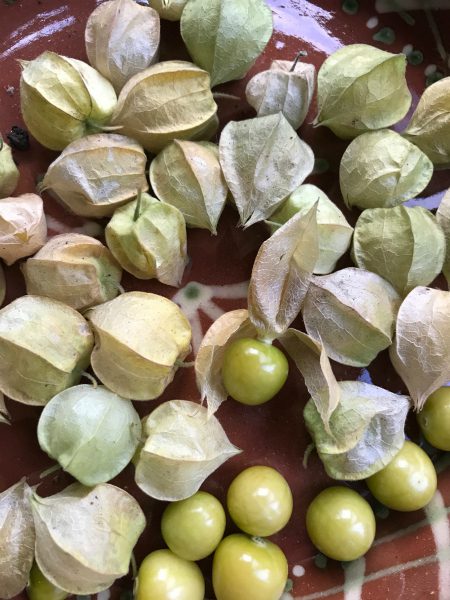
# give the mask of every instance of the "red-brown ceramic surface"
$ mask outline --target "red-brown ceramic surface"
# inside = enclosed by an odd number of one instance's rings
[[[302,420],[302,408],[308,397],[302,378],[291,364],[291,373],[283,392],[262,407],[244,407],[229,399],[217,414],[232,442],[244,450],[210,477],[203,487],[223,500],[229,482],[244,467],[263,463],[279,469],[289,480],[294,496],[294,513],[287,527],[273,538],[287,554],[293,587],[282,599],[368,600],[437,598],[450,600],[450,530],[447,508],[450,504],[450,471],[446,470],[449,454],[434,455],[439,472],[439,491],[427,509],[409,514],[391,513],[374,504],[377,515],[377,535],[375,544],[366,557],[345,566],[330,560],[323,566],[305,532],[305,511],[310,500],[330,482],[315,455],[310,458],[307,469],[302,466],[303,455],[310,441]],[[343,45],[358,42],[371,43],[393,52],[404,51],[409,56],[408,79],[415,103],[426,83],[449,72],[445,48],[450,28],[450,10],[435,10],[430,13],[414,9],[421,5],[450,6],[450,0],[360,0],[268,0],[273,10],[276,33],[251,73],[268,67],[273,59],[293,59],[300,49],[308,51],[308,60],[319,66],[327,55]],[[257,249],[267,234],[261,225],[245,231],[237,227],[237,214],[228,208],[221,220],[217,238],[201,230],[189,230],[188,242],[190,261],[179,291],[154,282],[140,282],[128,275],[123,282],[127,290],[141,289],[164,294],[178,302],[191,318],[196,345],[209,324],[224,311],[246,305],[246,286]],[[0,133],[5,137],[13,125],[22,125],[19,106],[19,59],[31,59],[47,49],[85,60],[83,35],[86,19],[97,3],[93,0],[0,0]],[[25,475],[32,484],[39,482],[39,474],[53,464],[39,448],[35,433],[40,409],[6,401],[12,417],[12,426],[0,425],[0,492]],[[315,174],[307,180],[323,188],[337,203],[341,202],[337,174],[340,157],[345,145],[324,128],[315,130],[306,123],[299,132],[311,145],[318,160]],[[143,495],[134,484],[131,465],[114,481],[137,497],[149,521],[136,550],[137,563],[151,550],[163,547],[159,526],[163,504]],[[18,193],[34,191],[36,179],[56,156],[32,140],[29,151],[13,153],[22,173]],[[396,392],[404,390],[383,352],[367,371],[336,366],[337,378],[369,381]],[[101,224],[71,216],[49,198],[44,197],[50,235],[67,231],[80,231],[101,236]],[[159,401],[136,404],[141,414],[146,414],[159,402],[174,398],[199,400],[192,369],[180,369],[174,381]],[[239,120],[253,115],[244,98],[245,81],[221,86],[221,90],[240,96],[241,100],[219,99],[221,126],[231,119]],[[187,57],[179,36],[178,24],[163,23],[161,59]],[[450,186],[450,171],[437,173],[420,204],[436,209],[444,190]],[[8,302],[26,291],[18,264],[6,270]],[[97,595],[101,599],[131,599],[131,579],[122,579],[110,591]],[[59,491],[72,480],[61,472],[46,479],[38,490],[45,495]],[[201,561],[207,580],[207,598],[213,598],[210,576],[211,560]],[[401,6],[407,12],[389,13],[390,5]],[[408,434],[419,441],[417,430],[412,426]],[[352,223],[357,219],[357,211],[346,214]],[[315,116],[313,106],[307,122]],[[363,485],[359,489],[367,495]]]

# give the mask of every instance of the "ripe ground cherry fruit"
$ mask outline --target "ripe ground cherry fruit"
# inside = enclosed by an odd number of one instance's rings
[[[222,380],[227,393],[234,399],[244,404],[251,405],[257,405],[262,404],[273,398],[281,389],[286,381],[288,374],[288,362],[283,352],[271,344],[249,338],[242,338],[231,343],[225,351],[222,368]]]
[[[425,438],[433,447],[446,451],[450,451],[450,387],[441,387],[429,396],[421,412],[418,413],[417,420]]]
[[[253,466],[244,470],[232,481],[227,494],[227,506],[231,517],[240,530],[251,535],[264,537],[272,535],[281,530],[287,523],[291,517],[293,506],[292,492],[285,478],[275,469],[265,466]]]

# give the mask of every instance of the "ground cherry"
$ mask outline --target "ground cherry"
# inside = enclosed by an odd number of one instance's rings
[[[366,480],[368,487],[375,498],[389,508],[400,511],[414,511],[422,508],[430,501],[436,490],[437,484],[437,476],[434,466],[427,454],[417,445],[409,441],[405,441],[404,445],[389,464]]]
[[[148,555],[141,564],[136,582],[135,600],[204,600],[205,586],[203,576],[198,566],[193,562],[185,560],[177,556],[169,550],[157,550]]]
[[[219,500],[207,492],[199,491],[190,498],[169,504],[162,515],[161,529],[164,540],[172,552],[187,560],[195,561],[203,559],[213,552],[221,540],[225,531],[226,521],[225,512]]]
[[[286,357],[279,349],[272,345],[255,339],[247,338],[242,338],[231,343],[225,351],[222,368],[222,380],[227,393],[236,400],[246,405],[258,405],[266,402],[275,396],[283,386],[288,376],[288,363]]]
[[[243,531],[251,535],[264,537],[272,535],[282,529],[290,519],[293,507],[293,500],[290,488],[284,477],[273,468],[265,466],[253,466],[242,471],[232,482],[227,492],[227,506],[231,517],[237,526]]]
[[[27,589],[27,593],[29,600],[65,600],[69,595],[68,593],[58,588],[48,581],[41,571],[36,563],[34,563],[30,573],[28,586]]]
[[[285,587],[288,574],[288,565],[285,555],[277,545],[261,538],[252,538],[242,534],[233,534],[223,539],[219,545],[214,555],[212,576],[214,590],[217,600],[279,600]]]
[[[370,505],[356,492],[348,487],[340,486],[334,486],[325,489],[315,497],[308,508],[306,516],[306,525],[308,534],[312,542],[322,553],[330,558],[341,561],[352,561],[364,555],[369,549],[373,542],[376,528],[375,517]]]
[[[418,413],[417,418],[418,423],[425,438],[431,445],[441,450],[450,451],[450,387],[442,387],[429,396],[421,412]]]

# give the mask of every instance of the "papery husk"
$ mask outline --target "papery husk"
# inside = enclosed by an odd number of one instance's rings
[[[290,219],[267,240],[260,247],[253,266],[248,292],[248,306],[249,318],[256,329],[259,338],[265,341],[271,341],[283,334],[298,315],[306,294],[318,256],[318,243],[316,213],[316,204],[304,215],[299,213]]]
[[[53,397],[43,410],[39,420],[37,432],[40,447],[45,452],[81,483],[87,486],[92,486],[109,481],[121,472],[132,459],[141,438],[141,424],[139,416],[131,402],[113,393],[103,386],[79,385],[65,390]]]
[[[407,296],[400,307],[397,319],[395,340],[389,351],[392,364],[406,385],[408,389],[416,410],[420,411],[428,398],[431,394],[450,380],[450,292],[423,287],[416,287]]]
[[[450,286],[450,190],[447,190],[442,199],[436,213],[436,219],[444,233],[446,245],[446,250],[443,268],[443,273],[447,281],[448,286]]]
[[[122,89],[112,121],[113,125],[121,126],[121,132],[135,139],[147,150],[154,153],[158,152],[174,139],[210,139],[214,134],[218,126],[217,107],[211,92],[209,74],[192,63],[174,60],[158,63],[132,77]]]
[[[331,416],[329,426],[331,431],[327,432],[315,403],[312,399],[306,404],[304,411],[305,422],[328,475],[334,479],[351,481],[364,479],[379,471],[391,461],[404,444],[404,427],[410,404],[408,396],[398,395],[373,385],[358,381],[344,381],[338,383],[340,391],[340,403]]]
[[[49,240],[37,254],[27,260],[21,267],[25,280],[27,293],[53,298],[81,311],[87,308],[113,299],[119,292],[122,270],[108,249],[99,241],[92,237],[76,233],[69,233],[55,236]]]
[[[256,110],[258,117],[275,114],[282,112],[285,117],[294,129],[298,129],[303,124],[309,109],[314,92],[316,70],[314,65],[298,61],[294,66],[292,61],[274,60],[268,70],[259,72],[250,79],[245,90],[247,102]]]
[[[136,500],[122,489],[109,484],[101,484],[91,489],[75,483],[57,494],[43,499],[35,493],[32,500],[32,508],[36,531],[36,561],[44,576],[57,587],[72,594],[93,594],[109,588],[117,578],[122,577],[128,573],[132,551],[146,524],[144,515]]]
[[[143,148],[134,140],[120,134],[94,134],[71,143],[49,167],[41,184],[41,190],[47,190],[59,200],[70,211],[81,216],[98,218],[112,215],[116,208],[130,201],[141,191],[146,191],[148,187],[145,171],[147,159]]]
[[[6,282],[3,268],[0,263],[0,306],[2,305],[5,299],[6,293]]]
[[[82,61],[47,51],[31,61],[21,61],[22,69],[20,88],[21,112],[26,125],[30,132],[42,145],[53,150],[63,150],[68,144],[90,132],[97,131],[109,121],[118,101],[113,87],[100,73]]]
[[[352,258],[358,267],[377,273],[392,285],[403,298],[416,286],[425,286],[432,282],[441,271],[444,261],[446,245],[445,236],[435,217],[429,210],[419,207],[398,206],[394,208],[364,210],[356,224],[353,241]]]
[[[361,269],[347,268],[329,275],[313,277],[302,308],[303,317],[307,333],[315,340],[321,342],[329,358],[346,365],[361,367],[367,366],[378,354],[392,343],[397,312],[401,301],[397,293],[389,283],[376,274]]]
[[[426,88],[423,93],[407,127],[403,134],[408,140],[420,148],[438,168],[450,168],[450,77],[445,77]]]
[[[22,592],[27,584],[34,557],[35,531],[30,503],[31,489],[23,479],[0,494],[0,578],[1,586],[0,590],[1,598],[7,600],[12,599]]]
[[[223,402],[227,399],[228,395],[222,381],[221,371],[226,350],[233,341],[244,338],[256,338],[257,334],[256,329],[249,319],[247,309],[237,309],[221,315],[208,329],[197,352],[195,362],[195,371],[197,386],[200,392],[202,402],[206,400],[208,416],[214,414]]]
[[[180,21],[181,15],[188,0],[149,0],[150,6],[156,10],[159,14],[162,19],[173,21]]]
[[[28,585],[26,590],[27,596],[29,600],[64,600],[68,597],[68,593],[53,585],[41,572],[36,562],[35,562],[31,570]]]
[[[186,225],[183,215],[176,207],[163,203],[147,194],[141,194],[139,198],[116,210],[105,231],[106,243],[119,264],[127,271],[139,279],[157,279],[162,283],[176,287],[180,285],[187,262],[187,248]]]
[[[322,421],[324,427],[327,432],[331,434],[329,423],[331,416],[339,404],[341,396],[341,390],[332,370],[328,357],[321,343],[314,340],[303,332],[290,328],[278,338],[280,342],[303,376],[305,383]]]
[[[349,248],[354,228],[350,226],[341,210],[334,204],[322,190],[312,184],[303,184],[294,191],[268,219],[268,226],[272,233],[285,223],[297,213],[306,214],[317,202],[317,211],[316,216],[319,253],[313,272],[317,274],[328,274],[334,270],[337,262]]]
[[[117,93],[131,77],[150,66],[157,61],[159,52],[160,32],[160,19],[158,13],[148,6],[143,6],[132,0],[110,0],[99,5],[90,15],[86,24],[85,35],[86,51],[90,64],[112,83]]]
[[[425,189],[431,179],[433,172],[433,164],[423,152],[396,132],[388,130],[382,130],[373,132],[364,133],[351,142],[343,154],[340,166],[340,187],[343,198],[347,206],[356,206],[362,210],[370,208],[386,208],[396,206],[416,196]]]
[[[408,89],[405,73],[406,67],[406,56],[402,54],[392,54],[366,44],[352,44],[339,49],[328,57],[322,65],[318,73],[318,113],[314,124],[327,126],[340,138],[351,139],[366,131],[385,128],[398,122],[405,116],[411,104],[411,95]]]
[[[211,74],[211,86],[244,77],[255,61],[263,51],[272,35],[273,29],[272,13],[269,6],[262,0],[200,0],[190,0],[181,14],[181,36],[194,62]]]
[[[238,210],[241,224],[247,227],[267,218],[274,212],[286,197],[294,191],[312,171],[314,164],[314,156],[310,147],[300,139],[282,114],[278,114],[236,122],[232,121],[228,123],[222,132],[219,145],[220,161],[226,181],[232,194]]]
[[[18,298],[0,310],[0,390],[9,397],[22,403],[34,405],[45,405],[54,395],[78,382],[88,365],[93,344],[93,335],[85,319],[73,309],[58,301],[43,297],[29,295]]]
[[[3,393],[0,392],[0,423],[7,424],[11,424],[10,421],[10,415],[6,407]]]
[[[12,156],[12,152],[10,147],[0,138],[0,199],[11,196],[16,188],[19,180],[20,174]]]
[[[175,140],[160,152],[156,158],[152,161],[150,169],[150,180],[153,191],[159,199],[178,208],[183,214],[188,226],[208,229],[215,235],[217,231],[217,224],[226,202],[228,192],[228,188],[222,172],[218,156],[218,147],[208,142],[195,142]]]
[[[136,465],[135,480],[137,484],[145,493],[158,500],[177,501],[190,497],[197,491],[208,476],[227,460],[241,451],[232,444],[215,416],[208,414],[207,408],[190,401],[180,400],[172,400],[162,404],[146,418],[144,428],[146,440]]]
[[[142,292],[127,292],[109,302],[88,310],[86,316],[93,328],[95,337],[95,345],[91,360],[92,368],[98,377],[110,390],[123,397],[134,400],[148,400],[158,397],[172,380],[178,367],[178,363],[190,352],[191,330],[189,322],[176,304],[164,297],[154,294]]]
[[[0,256],[7,265],[11,265],[19,259],[33,254],[45,244],[47,237],[47,225],[44,213],[42,198],[35,194],[27,193],[19,196],[2,199],[0,203]]]

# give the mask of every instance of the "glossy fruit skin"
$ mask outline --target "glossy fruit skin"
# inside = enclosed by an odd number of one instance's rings
[[[266,402],[273,398],[280,390],[286,381],[288,374],[288,362],[284,354],[276,347],[258,340],[249,338],[242,338],[231,343],[225,351],[222,368],[222,380],[227,393],[238,402],[249,405],[258,405]]]
[[[285,478],[275,469],[265,466],[253,466],[244,470],[232,481],[227,494],[227,507],[230,515],[235,524],[244,532],[254,536],[266,537],[274,534],[284,528],[292,515],[293,503],[292,492]]]
[[[361,557],[368,551],[374,540],[376,528],[375,516],[368,502],[361,497],[356,491],[344,486],[332,486],[319,493],[309,505],[306,516],[306,525],[308,534],[312,542],[322,553],[330,558],[341,561],[350,561]]]
[[[194,562],[183,560],[169,550],[165,549],[152,552],[141,563],[136,581],[135,600],[204,600],[205,586],[203,576],[198,566]]]
[[[441,387],[429,396],[422,411],[418,413],[417,418],[418,423],[425,438],[433,447],[450,452],[450,387]]]
[[[221,503],[212,495],[204,491],[200,491],[189,498],[168,505],[163,514],[161,524],[161,529],[164,540],[172,552],[184,559],[194,561],[200,560],[208,556],[216,549],[224,534],[226,523],[226,515]]]
[[[433,464],[425,452],[417,445],[409,441],[405,441],[404,445],[389,464],[366,480],[367,485],[375,498],[389,508],[404,512],[418,510],[426,506],[433,496],[437,487],[437,475]]]
[[[68,593],[56,587],[46,579],[38,567],[37,563],[34,563],[30,573],[29,581],[27,589],[27,595],[30,600],[65,600],[69,595]]]
[[[252,538],[243,534],[235,534],[225,537],[218,547],[214,555],[212,572],[213,587],[217,600],[279,600],[284,590],[288,574],[288,564],[285,556],[281,549],[270,541],[259,538]]]

